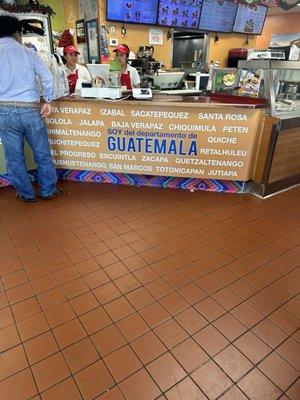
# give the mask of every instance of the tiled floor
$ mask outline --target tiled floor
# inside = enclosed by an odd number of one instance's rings
[[[65,182],[63,196],[54,200],[29,204],[16,201],[12,187],[0,191],[0,400],[93,400],[201,400],[206,399],[239,400],[300,400],[300,346],[299,321],[300,253],[299,190],[292,190],[263,201],[249,195],[231,195]]]

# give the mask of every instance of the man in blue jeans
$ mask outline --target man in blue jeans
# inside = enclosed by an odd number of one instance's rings
[[[21,44],[21,23],[17,18],[4,14],[0,19],[0,136],[3,145],[7,165],[7,169],[17,193],[17,198],[23,201],[35,202],[37,197],[26,168],[24,153],[24,138],[28,142],[32,149],[37,166],[40,189],[40,198],[47,200],[64,193],[56,187],[57,180],[56,173],[51,156],[46,126],[42,118],[48,116],[51,112],[51,102],[54,96],[53,83],[53,78],[49,70],[34,51]],[[45,102],[40,108],[40,97],[38,91],[36,77],[38,76],[42,85]]]

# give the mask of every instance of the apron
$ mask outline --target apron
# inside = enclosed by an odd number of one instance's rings
[[[132,89],[131,78],[130,80],[130,75],[129,70],[128,72],[122,73],[121,76],[121,84],[122,86],[126,86],[128,90],[131,90]]]
[[[75,92],[76,85],[78,78],[78,70],[76,70],[76,71],[68,75],[68,81],[69,85],[70,93],[71,94]]]

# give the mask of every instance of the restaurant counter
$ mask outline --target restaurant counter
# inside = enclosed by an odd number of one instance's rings
[[[237,192],[244,192],[247,187],[246,183],[255,178],[262,137],[268,129],[272,129],[272,124],[266,122],[262,104],[241,103],[227,104],[221,101],[214,101],[207,97],[183,96],[169,96],[156,94],[151,100],[104,100],[73,97],[63,98],[53,102],[53,113],[45,119],[48,130],[52,156],[60,177],[83,181],[126,183],[141,185],[145,184],[166,187],[181,187],[192,189]],[[8,179],[3,168],[3,153],[0,146],[0,185],[4,186]],[[29,155],[29,168],[33,168]]]

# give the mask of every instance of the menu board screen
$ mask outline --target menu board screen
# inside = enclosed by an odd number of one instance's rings
[[[250,8],[250,7],[239,4],[238,7],[235,22],[233,27],[233,31],[238,33],[242,33],[258,35],[261,34],[263,27],[268,8],[269,7],[259,5],[255,8]]]
[[[157,24],[162,26],[166,26],[178,28],[191,28],[198,29],[199,19],[201,11],[202,0],[160,0],[159,3],[158,15]]]
[[[156,24],[158,4],[158,0],[107,0],[106,5],[106,19],[108,20],[124,22],[128,23],[147,24],[154,25]]]
[[[235,19],[237,9],[237,5],[230,0],[203,0],[202,10],[199,25],[199,29],[203,30],[221,32],[232,32],[233,26]]]

